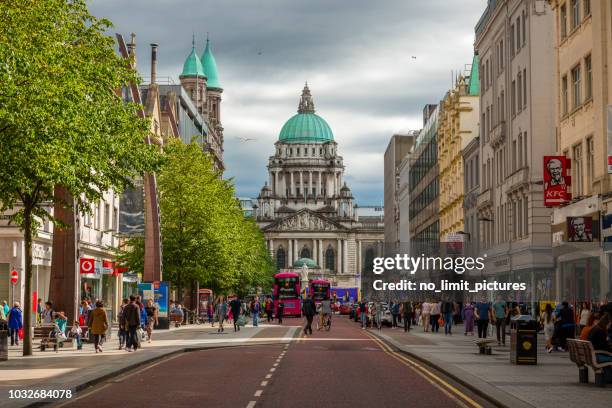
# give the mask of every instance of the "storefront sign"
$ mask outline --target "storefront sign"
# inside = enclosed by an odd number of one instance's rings
[[[571,160],[563,156],[544,156],[544,205],[549,207],[562,205],[571,201]]]
[[[103,260],[102,263],[102,274],[113,274],[113,262],[109,260]]]
[[[592,217],[567,217],[567,222],[568,242],[593,242],[592,223]]]
[[[92,258],[80,258],[80,273],[83,274],[91,274],[95,272],[95,260]]]
[[[612,105],[607,105],[607,140],[608,170],[608,174],[612,174]]]

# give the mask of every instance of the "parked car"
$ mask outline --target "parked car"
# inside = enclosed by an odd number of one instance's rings
[[[348,303],[344,303],[339,306],[339,314],[342,315],[349,315],[351,309],[351,305]]]

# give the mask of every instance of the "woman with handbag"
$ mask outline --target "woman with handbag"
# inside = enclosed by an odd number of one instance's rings
[[[106,312],[103,308],[103,303],[100,301],[96,301],[96,308],[90,312],[90,321],[89,328],[93,334],[94,338],[94,346],[97,353],[103,351],[101,344],[101,340],[103,336],[105,336],[109,324]]]
[[[215,314],[217,321],[218,319],[219,325],[218,332],[224,332],[223,323],[228,311],[227,304],[225,300],[223,295],[220,295],[217,299],[215,307]]]
[[[8,327],[10,335],[11,341],[11,346],[15,345],[19,346],[19,332],[23,327],[22,313],[19,302],[14,302],[13,308],[11,308],[7,315]]]

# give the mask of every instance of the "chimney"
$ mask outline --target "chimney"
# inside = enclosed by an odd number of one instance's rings
[[[157,61],[157,52],[158,44],[154,43],[150,43],[151,49],[151,84],[155,84],[156,83]]]
[[[134,64],[134,69],[136,66],[136,57],[135,50],[136,46],[135,39],[136,35],[135,33],[131,33],[130,37],[131,37],[130,43],[127,44],[128,51],[128,55],[133,58]]]

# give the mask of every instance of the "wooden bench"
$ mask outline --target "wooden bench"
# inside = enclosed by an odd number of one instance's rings
[[[479,354],[483,354],[490,355],[492,354],[492,351],[491,344],[496,343],[496,340],[492,339],[480,339],[475,341],[475,343],[479,349]]]
[[[51,337],[54,327],[53,325],[42,325],[34,328],[34,339],[40,339],[40,351],[45,351],[48,347],[53,346],[54,351],[58,351],[58,348],[72,348],[75,343],[75,339],[71,338],[70,337],[63,341],[58,343],[56,338]],[[69,333],[71,326],[66,327],[66,332]]]
[[[587,341],[572,339],[567,339],[567,344],[571,360],[576,364],[579,370],[579,383],[588,383],[588,366],[593,369],[595,376],[595,383],[597,386],[604,387],[606,382],[604,374],[604,368],[609,367],[612,369],[612,362],[602,363],[597,363],[596,354],[603,354],[612,356],[612,353],[601,351],[595,352],[591,343]]]

